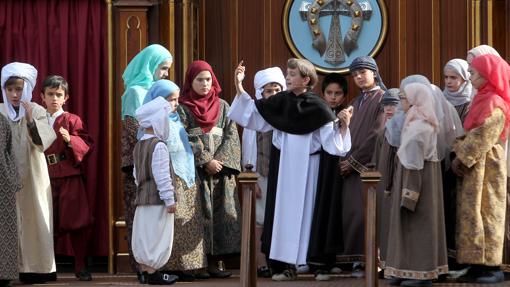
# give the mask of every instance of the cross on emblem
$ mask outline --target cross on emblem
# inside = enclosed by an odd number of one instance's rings
[[[370,20],[372,13],[372,6],[368,0],[357,1],[355,0],[317,0],[313,2],[302,1],[299,11],[302,20],[307,22],[312,33],[313,41],[312,45],[320,54],[324,59],[324,61],[333,65],[338,65],[345,62],[345,54],[349,55],[353,50],[357,48],[357,41],[362,25],[363,20]],[[327,42],[321,30],[319,23],[319,17],[330,15],[332,16]],[[342,43],[342,39],[340,21],[340,15],[352,17],[352,23]]]

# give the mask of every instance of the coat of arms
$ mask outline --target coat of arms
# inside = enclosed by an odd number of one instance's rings
[[[385,37],[387,28],[387,14],[383,0],[287,0],[285,7],[283,23],[286,40],[293,53],[298,57],[310,60],[320,72],[347,72],[349,64],[355,57],[369,55],[374,56],[381,47]]]

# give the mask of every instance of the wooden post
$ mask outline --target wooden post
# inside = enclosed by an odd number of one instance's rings
[[[378,285],[377,253],[377,236],[376,234],[377,230],[376,226],[377,222],[376,216],[377,214],[376,207],[376,187],[380,180],[381,174],[377,171],[369,171],[361,173],[361,178],[363,185],[363,191],[366,195],[365,218],[365,252],[366,256],[365,277],[365,286],[370,287],[377,287]]]
[[[241,287],[256,287],[256,282],[257,278],[256,269],[255,218],[255,186],[257,183],[258,175],[250,170],[254,167],[251,165],[246,165],[246,172],[241,173],[238,177],[242,194],[242,231],[241,254],[240,275]]]

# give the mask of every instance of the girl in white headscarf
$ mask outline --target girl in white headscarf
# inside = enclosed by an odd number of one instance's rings
[[[444,68],[444,77],[445,87],[443,91],[444,96],[455,108],[462,122],[467,114],[468,113],[473,91],[472,85],[469,79],[470,75],[467,61],[460,59],[453,59],[448,61]]]
[[[438,158],[437,143],[437,137],[440,127],[435,111],[435,101],[429,85],[424,84],[417,81],[408,81],[406,85],[401,88],[401,97],[402,105],[406,113],[406,118],[403,126],[401,144],[397,152],[398,161],[392,194],[392,201],[385,276],[393,279],[392,285],[409,286],[431,286],[434,279],[448,271],[442,199],[441,165]]]
[[[173,243],[174,227],[174,214],[176,207],[174,192],[173,180],[171,176],[169,152],[165,143],[169,135],[169,117],[171,110],[169,103],[163,97],[159,97],[143,105],[136,110],[136,118],[140,126],[144,130],[144,134],[134,148],[133,155],[134,167],[133,174],[137,187],[135,204],[136,208],[133,224],[132,241],[133,255],[149,284],[172,284],[178,278],[174,275],[163,274],[157,271],[167,262],[170,257]]]
[[[33,88],[35,87],[37,76],[37,70],[30,64],[14,62],[2,67],[1,78],[2,95],[4,104],[0,104],[0,112],[6,116],[12,129],[14,153],[23,187],[21,192],[17,195],[19,240],[20,255],[19,259],[20,275],[20,280],[26,283],[40,283],[56,279],[53,240],[53,227],[52,198],[50,182],[44,151],[52,144],[56,137],[52,127],[48,123],[45,109],[35,103],[31,102]]]

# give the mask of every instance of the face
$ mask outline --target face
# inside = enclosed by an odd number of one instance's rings
[[[192,83],[192,88],[198,95],[203,96],[207,95],[210,91],[212,87],[212,76],[210,72],[208,71],[202,71],[195,77]]]
[[[171,109],[171,111],[172,113],[176,111],[178,105],[179,94],[179,90],[176,91],[172,93],[167,97],[167,101],[169,102]]]
[[[397,107],[396,105],[391,105],[391,104],[389,105],[385,105],[383,106],[384,114],[385,118],[388,120],[392,118],[396,111]]]
[[[158,80],[167,78],[169,75],[169,69],[171,68],[172,62],[173,61],[168,60],[159,64],[154,74],[154,80]]]
[[[265,85],[264,85],[262,93],[263,98],[267,98],[266,99],[282,91],[282,89],[280,85],[276,83],[269,83]]]
[[[299,94],[303,92],[304,89],[306,89],[310,79],[309,77],[302,77],[300,72],[298,68],[287,68],[286,80],[287,90],[294,92],[295,94]]]
[[[326,101],[330,107],[331,108],[335,108],[342,104],[344,100],[344,92],[341,86],[337,83],[331,83],[326,86],[326,87],[324,91],[324,95],[323,96]]]
[[[402,107],[405,112],[406,112],[410,109],[411,105],[408,100],[406,95],[405,92],[401,91],[399,94],[399,95],[401,102]]]
[[[358,69],[360,70],[356,70],[351,73],[353,77],[355,83],[358,87],[364,91],[370,90],[371,89],[375,87],[375,75],[374,71],[367,69]]]
[[[470,79],[472,84],[474,88],[478,89],[483,86],[486,82],[486,80],[475,68],[471,67],[470,66],[469,71],[471,74]]]
[[[22,95],[24,85],[24,81],[21,79],[16,79],[13,83],[5,87],[6,95],[8,100],[13,106],[18,107],[20,106],[20,103]]]
[[[465,82],[462,78],[455,70],[448,68],[447,67],[444,71],[444,80],[446,89],[450,92],[456,92],[460,89],[461,85]]]
[[[68,98],[68,95],[66,95],[64,90],[60,87],[56,88],[54,88],[49,87],[44,89],[44,93],[41,94],[42,99],[47,108],[47,111],[51,114],[60,110],[65,103]]]

